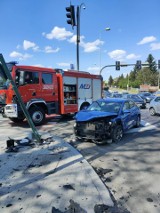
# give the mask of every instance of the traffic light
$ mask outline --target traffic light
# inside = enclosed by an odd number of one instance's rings
[[[120,70],[120,61],[116,61],[116,70]]]
[[[158,60],[158,70],[160,70],[160,60]]]
[[[74,6],[72,5],[69,6],[71,7],[66,7],[66,11],[67,11],[66,15],[68,19],[67,18],[67,23],[71,25],[72,25],[72,27],[76,26],[75,19],[75,15]]]
[[[141,70],[142,67],[141,60],[137,60],[136,65],[136,69]]]

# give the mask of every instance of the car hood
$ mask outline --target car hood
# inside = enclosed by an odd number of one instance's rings
[[[89,121],[95,118],[100,118],[113,116],[117,116],[117,113],[108,112],[94,111],[90,111],[84,110],[79,112],[78,112],[75,117],[76,121],[81,122],[85,121]]]

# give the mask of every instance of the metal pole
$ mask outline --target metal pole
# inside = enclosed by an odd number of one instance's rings
[[[12,85],[14,91],[17,97],[19,103],[24,113],[31,128],[35,137],[38,142],[41,142],[41,138],[37,131],[37,130],[34,125],[32,120],[25,106],[19,93],[16,85],[12,78],[12,77],[7,67],[2,54],[0,54],[0,61],[2,65],[4,71],[7,77],[10,81],[10,82]]]
[[[79,72],[79,50],[80,36],[80,9],[78,5],[77,8],[77,69]]]
[[[101,45],[100,44],[100,48],[99,51],[100,49],[99,54],[99,69],[101,69],[101,65],[102,53]],[[101,38],[102,36],[101,35],[102,31],[100,31],[99,35],[99,39],[101,43]],[[110,31],[110,28],[108,27],[104,29],[106,30],[104,31]]]
[[[160,69],[158,69],[158,91],[160,88]]]
[[[101,75],[101,74],[103,70],[104,69],[108,67],[115,67],[115,65],[107,65],[103,67],[100,69],[99,75]]]
[[[99,58],[99,69],[101,69],[101,45],[100,45]],[[101,31],[99,35],[99,39],[101,42]]]

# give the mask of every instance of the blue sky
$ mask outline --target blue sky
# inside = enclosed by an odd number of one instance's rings
[[[100,67],[115,64],[116,59],[124,63],[132,64],[139,60],[143,62],[147,59],[148,54],[152,54],[156,61],[160,58],[160,11],[160,0],[105,0],[50,0],[0,0],[0,6],[1,10],[0,15],[1,24],[0,43],[0,51],[4,56],[6,62],[13,60],[17,61],[21,64],[30,65],[36,65],[46,67],[69,69],[71,63],[77,68],[76,55],[76,26],[73,30],[71,26],[67,24],[66,12],[65,8],[71,4],[75,6],[75,9],[82,4],[80,15],[80,21],[81,41],[79,50],[80,70],[87,71],[94,73],[99,73]],[[127,75],[134,67],[127,67],[117,71],[113,68],[107,68],[102,71],[103,80],[107,80],[109,76],[116,77],[122,74]],[[111,31],[105,31],[106,27],[110,27]],[[82,8],[85,4],[85,9]]]

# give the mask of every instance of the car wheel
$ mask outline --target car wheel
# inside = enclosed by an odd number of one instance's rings
[[[44,123],[45,119],[45,114],[44,110],[40,107],[32,107],[29,111],[31,118],[33,122],[36,126],[41,125]]]
[[[111,138],[113,142],[118,142],[122,139],[123,135],[123,130],[122,125],[118,125],[113,127],[114,129],[112,131]]]
[[[137,117],[135,128],[136,127],[137,129],[140,125],[140,119],[141,121],[140,116]]]
[[[152,116],[156,115],[155,109],[153,107],[149,109],[150,115]]]

